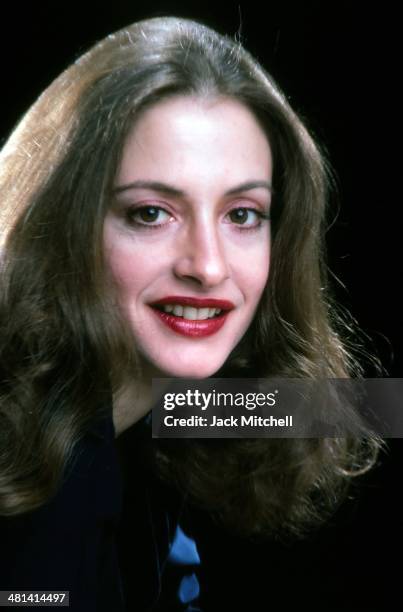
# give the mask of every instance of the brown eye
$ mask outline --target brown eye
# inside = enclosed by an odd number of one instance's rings
[[[144,207],[140,209],[139,208],[138,215],[139,219],[144,222],[147,223],[155,222],[158,218],[159,213],[160,209],[153,207],[149,206],[151,207]]]
[[[169,221],[171,216],[163,208],[156,206],[141,206],[128,209],[127,214],[128,221],[132,224],[139,225],[157,227],[164,225]]]
[[[233,223],[241,224],[245,224],[248,220],[249,213],[250,211],[248,209],[244,208],[237,208],[239,209],[232,210],[229,214],[230,218]]]
[[[228,214],[231,223],[242,226],[245,226],[245,228],[251,228],[258,227],[261,223],[263,218],[267,218],[264,214],[257,210],[250,208],[245,208],[241,207],[232,210]]]

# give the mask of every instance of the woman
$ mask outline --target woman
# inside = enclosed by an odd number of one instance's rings
[[[366,470],[375,460],[379,442],[347,439],[311,439],[190,441],[150,443],[146,416],[152,407],[150,388],[152,376],[199,377],[345,377],[360,372],[342,339],[344,327],[329,297],[323,260],[323,232],[327,187],[331,177],[319,149],[272,79],[240,45],[195,22],[170,17],[139,22],[101,41],[59,77],[26,114],[5,145],[1,158],[2,293],[1,298],[1,516],[7,543],[3,557],[10,570],[2,588],[69,590],[73,610],[149,609],[158,605],[161,575],[176,581],[175,605],[192,609],[198,590],[192,567],[198,564],[197,550],[178,525],[185,497],[209,510],[223,524],[244,534],[299,535],[325,518],[341,499],[352,476]],[[171,610],[173,605],[163,590],[159,605]],[[126,496],[121,500],[122,474]]]

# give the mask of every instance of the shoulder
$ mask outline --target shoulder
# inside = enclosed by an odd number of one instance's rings
[[[73,588],[93,571],[90,563],[108,526],[118,522],[121,506],[121,488],[120,473],[113,443],[113,425],[111,415],[91,424],[91,426],[76,445],[66,468],[62,482],[55,496],[37,510],[13,517],[1,517],[0,522],[0,533],[2,544],[2,553],[0,563],[0,573],[6,581],[5,588],[16,586],[27,589],[38,588],[50,590],[57,585],[69,585]]]

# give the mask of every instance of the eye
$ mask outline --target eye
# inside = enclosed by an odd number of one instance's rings
[[[261,223],[262,219],[267,219],[269,216],[257,210],[250,208],[240,207],[232,210],[227,214],[231,222],[232,223],[243,226],[246,228],[251,228],[258,227]]]
[[[163,208],[156,206],[138,206],[140,207],[129,208],[126,213],[126,215],[130,223],[135,225],[152,226],[156,227],[167,224],[172,217]]]

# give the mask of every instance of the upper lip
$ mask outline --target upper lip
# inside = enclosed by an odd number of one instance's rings
[[[189,306],[197,308],[218,308],[222,310],[231,310],[236,306],[231,302],[232,301],[214,298],[202,298],[186,296],[167,296],[150,303],[151,306],[157,306],[169,304],[175,304],[185,306]]]

